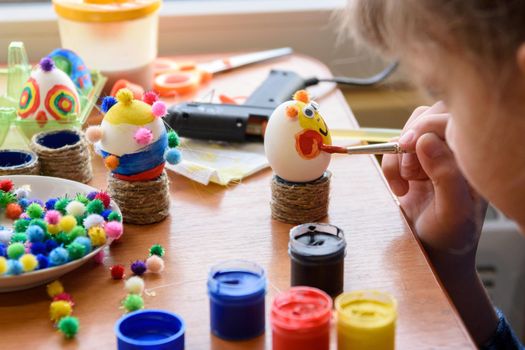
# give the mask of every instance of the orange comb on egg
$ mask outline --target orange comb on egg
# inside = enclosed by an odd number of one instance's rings
[[[308,103],[310,100],[310,98],[308,92],[305,90],[299,90],[294,94],[293,99],[297,101],[300,101],[304,103]]]

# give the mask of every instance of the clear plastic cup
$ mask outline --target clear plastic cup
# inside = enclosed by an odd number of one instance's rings
[[[151,89],[153,80],[153,63],[157,55],[158,33],[158,13],[162,0],[53,0],[54,8],[59,18],[59,28],[62,47],[76,52],[84,61],[89,68],[99,70],[108,77],[108,86],[109,90],[117,79],[125,79],[142,86],[146,89]]]

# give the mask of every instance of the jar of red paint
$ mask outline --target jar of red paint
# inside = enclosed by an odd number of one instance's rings
[[[288,291],[277,295],[272,303],[271,314],[272,338],[272,350],[328,350],[330,343],[330,324],[332,313],[332,299],[324,292],[316,288],[298,286],[300,287],[293,287]]]

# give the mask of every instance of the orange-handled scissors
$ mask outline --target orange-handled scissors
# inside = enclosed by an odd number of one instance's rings
[[[259,62],[288,55],[293,52],[291,48],[285,47],[271,50],[256,52],[248,54],[233,56],[228,58],[215,60],[206,63],[184,62],[179,62],[167,59],[160,58],[155,61],[154,66],[155,79],[154,80],[154,90],[162,96],[166,96],[183,95],[195,91],[198,87],[212,79],[213,75],[240,67]]]

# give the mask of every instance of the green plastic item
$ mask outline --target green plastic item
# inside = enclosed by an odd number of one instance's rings
[[[17,119],[17,108],[23,86],[29,77],[31,72],[31,67],[28,62],[28,58],[23,42],[13,42],[9,44],[8,53],[8,67],[0,70],[0,82],[6,81],[6,88],[0,90],[6,93],[0,96],[0,147],[5,148],[21,148],[28,145],[33,135],[39,132],[64,129],[80,129],[89,116],[98,99],[107,80],[99,71],[92,70],[91,74],[93,82],[93,89],[86,94],[79,91],[81,110],[78,116],[68,121],[64,121],[48,120],[45,126],[40,126],[35,120]]]

